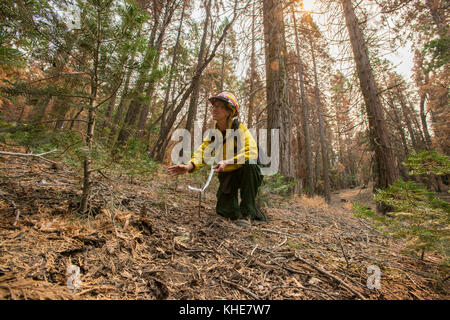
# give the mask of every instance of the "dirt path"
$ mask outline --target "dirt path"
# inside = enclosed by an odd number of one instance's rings
[[[371,183],[367,186],[359,186],[352,189],[345,189],[338,192],[332,193],[331,198],[331,206],[336,207],[344,208],[348,208],[350,206],[345,206],[346,203],[358,202],[374,210],[375,210],[375,203],[373,200],[373,196],[372,192],[373,188],[373,183]]]
[[[343,202],[329,207],[316,199],[293,198],[290,202],[268,209],[270,223],[256,224],[244,229],[217,216],[214,211],[215,204],[214,185],[209,188],[199,214],[197,196],[185,187],[191,182],[187,176],[179,179],[176,193],[174,181],[165,174],[162,167],[149,181],[130,184],[123,177],[111,180],[99,175],[95,179],[92,216],[88,219],[77,216],[73,211],[80,193],[79,178],[65,165],[55,170],[49,165],[32,160],[2,157],[0,192],[4,195],[0,200],[0,299],[278,299],[448,299],[448,289],[441,280],[443,276],[438,257],[429,257],[426,263],[402,254],[403,242],[386,238],[365,221],[353,217]],[[80,267],[80,289],[70,290],[67,286],[67,270],[70,265]],[[372,274],[367,272],[369,265],[380,269],[380,289],[369,289],[366,282]],[[4,178],[27,175],[21,178]]]

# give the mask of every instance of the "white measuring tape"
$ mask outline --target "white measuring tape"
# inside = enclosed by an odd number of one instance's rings
[[[198,192],[202,192],[207,188],[211,181],[214,171],[213,166],[211,166],[211,169],[207,180],[204,186],[200,189],[201,188],[196,188],[189,186],[188,187],[189,190],[198,191]]]

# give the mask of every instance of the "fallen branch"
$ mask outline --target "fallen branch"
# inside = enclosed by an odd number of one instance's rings
[[[251,297],[256,300],[261,300],[262,298],[256,294],[245,288],[240,285],[233,282],[222,279],[224,280],[221,281],[232,286],[241,291],[245,293]]]
[[[311,276],[311,274],[309,273],[303,272],[292,267],[290,267],[286,265],[282,265],[281,267],[286,270],[290,272],[299,274],[307,276]]]
[[[39,175],[41,173],[27,173],[29,174],[25,174],[16,176],[8,176],[0,175],[0,178],[5,179],[20,179],[26,177],[28,178],[31,177]]]
[[[335,300],[335,299],[332,295],[328,294],[325,290],[316,285],[312,284],[309,284],[312,286],[319,290],[317,290],[309,288],[307,289],[310,290],[318,292],[321,292],[328,296],[329,297],[333,300]]]
[[[98,168],[98,172],[105,178],[111,181],[113,181],[113,179],[112,179],[107,176],[99,169]]]
[[[114,290],[118,289],[117,288],[113,286],[105,286],[101,287],[95,287],[88,289],[85,290],[75,294],[75,296],[80,296],[93,291]]]
[[[54,150],[39,154],[27,153],[18,153],[12,152],[0,151],[0,155],[14,156],[23,157],[35,157],[54,164],[56,164],[58,163],[54,161],[43,157],[43,155],[58,151],[56,149]]]
[[[279,248],[284,245],[287,241],[288,238],[285,234],[285,237],[283,241],[279,244],[274,246],[273,249],[278,248]]]
[[[275,289],[281,289],[279,288],[286,289],[292,288],[299,289],[305,289],[304,287],[300,287],[296,286],[287,285],[285,286],[276,286],[271,288],[267,294],[262,297],[263,300],[265,300],[269,299],[271,294],[272,294]]]
[[[266,232],[278,234],[288,236],[293,238],[297,238],[297,236],[289,234],[290,233],[281,232],[269,229],[263,228],[259,230],[263,231],[267,231]]]
[[[349,261],[342,245],[341,241],[341,237],[338,237],[340,247],[343,255],[346,261],[346,267],[348,270],[349,266]]]
[[[364,296],[362,295],[357,291],[351,287],[349,285],[339,278],[329,273],[323,269],[304,259],[299,256],[296,251],[295,257],[302,262],[310,266],[325,275],[334,280],[338,282],[353,293],[363,300],[366,300]]]
[[[257,248],[258,246],[258,245],[257,243],[256,245],[253,249],[250,254],[251,257]]]

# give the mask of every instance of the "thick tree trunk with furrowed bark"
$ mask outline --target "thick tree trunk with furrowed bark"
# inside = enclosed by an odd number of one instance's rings
[[[369,56],[365,40],[364,39],[351,0],[341,0],[345,17],[347,27],[351,42],[359,80],[365,103],[370,130],[370,138],[372,146],[375,152],[375,184],[374,189],[382,188],[386,188],[394,182],[398,177],[399,173],[395,158],[392,151],[380,101],[377,88],[370,64]],[[385,212],[385,208],[378,204],[377,210]]]
[[[288,178],[293,176],[292,169],[290,163],[290,135],[289,130],[290,126],[287,114],[288,110],[288,89],[286,63],[286,48],[284,34],[283,11],[282,1],[278,0],[266,0],[263,4],[263,15],[266,67],[266,81],[267,113],[268,117],[267,124],[268,129],[279,129],[279,151],[279,159],[286,159],[280,162],[279,172],[284,176]],[[269,154],[276,151],[271,149],[271,136],[269,132],[268,137],[268,146]]]

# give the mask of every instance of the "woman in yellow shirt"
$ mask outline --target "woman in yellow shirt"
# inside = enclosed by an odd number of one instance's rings
[[[256,205],[255,200],[263,179],[260,168],[257,163],[258,151],[257,145],[248,129],[236,119],[239,111],[239,105],[235,96],[228,92],[223,92],[218,95],[210,98],[213,118],[216,122],[216,128],[221,132],[223,142],[221,159],[213,168],[218,175],[220,184],[217,193],[217,200],[216,211],[219,215],[234,220],[238,220],[238,225],[245,226],[245,219],[258,220],[266,220],[266,216]],[[188,165],[182,164],[171,166],[168,170],[170,174],[175,175],[194,172],[205,166],[204,152],[215,141],[214,137],[209,136],[195,152]],[[242,203],[238,204],[238,189],[240,191]]]

